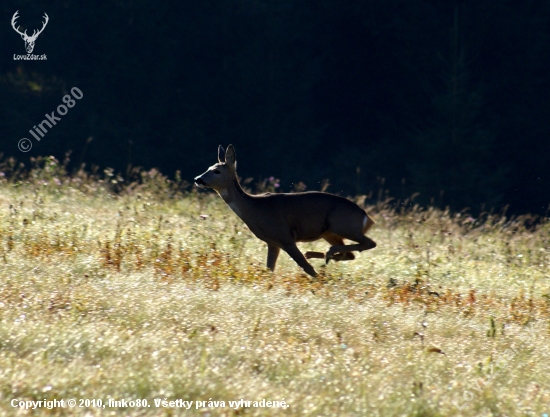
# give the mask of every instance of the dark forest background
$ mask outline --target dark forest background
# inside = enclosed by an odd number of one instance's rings
[[[312,190],[319,189],[323,179],[330,179],[329,193],[364,194],[383,188],[396,198],[407,198],[418,191],[417,202],[478,211],[483,207],[500,210],[508,204],[511,212],[547,213],[550,197],[550,1],[478,0],[474,1],[364,0],[273,0],[117,1],[6,1],[0,7],[0,150],[24,162],[38,155],[53,155],[61,159],[71,149],[71,167],[95,164],[125,172],[128,166],[156,167],[172,177],[177,169],[188,182],[216,161],[217,144],[235,144],[241,177],[280,177],[282,190],[290,191],[301,180]],[[72,86],[80,88],[85,95],[39,143],[27,132],[55,110]],[[40,27],[44,11],[51,20],[37,40],[33,54],[47,54],[47,61],[14,61],[13,54],[25,54],[23,40],[11,27],[10,20],[19,9],[18,24],[29,32]],[[33,149],[22,154],[16,146],[23,136],[32,139]]]

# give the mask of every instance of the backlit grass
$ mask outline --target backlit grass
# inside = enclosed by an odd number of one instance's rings
[[[182,191],[182,185],[169,182],[157,172],[133,172],[130,180],[123,180],[109,171],[95,177],[82,172],[69,177],[54,159],[46,159],[29,173],[14,173],[16,165],[4,165],[7,174],[0,182],[0,412],[4,415],[26,414],[10,405],[12,400],[93,399],[148,399],[149,408],[105,407],[37,409],[27,415],[180,415],[445,416],[541,415],[550,412],[550,303],[550,223],[544,220],[534,225],[529,217],[511,219],[486,214],[479,218],[411,206],[399,212],[382,204],[367,208],[377,222],[370,234],[379,247],[359,255],[355,261],[328,264],[311,260],[321,277],[314,281],[282,252],[275,274],[264,269],[267,250],[215,194]],[[157,408],[153,400],[224,401],[227,407]],[[290,408],[229,408],[229,401],[285,401]],[[301,249],[327,251],[328,243],[301,244]]]

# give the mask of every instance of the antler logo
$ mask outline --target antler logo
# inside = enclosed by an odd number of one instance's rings
[[[11,23],[13,28],[16,32],[20,34],[25,43],[25,47],[28,54],[32,53],[34,48],[36,39],[46,26],[49,20],[48,14],[44,13],[45,20],[41,29],[37,31],[38,30],[33,30],[33,34],[30,36],[27,35],[26,30],[22,33],[19,29],[20,26],[16,27],[16,21],[18,17],[18,11],[16,11],[12,19]]]

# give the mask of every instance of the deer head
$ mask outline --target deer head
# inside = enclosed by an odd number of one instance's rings
[[[47,24],[49,20],[48,14],[44,13],[45,20],[41,29],[37,31],[38,30],[33,30],[33,34],[30,36],[26,35],[26,29],[25,32],[21,32],[17,26],[16,28],[16,21],[18,17],[18,11],[16,11],[12,18],[11,24],[13,28],[16,32],[20,34],[25,43],[25,47],[29,55],[34,50],[35,42],[39,34],[43,31]]]

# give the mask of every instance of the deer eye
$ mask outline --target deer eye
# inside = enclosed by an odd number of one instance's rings
[[[214,169],[214,173],[216,174],[220,174],[220,171],[216,169],[215,171]]]

